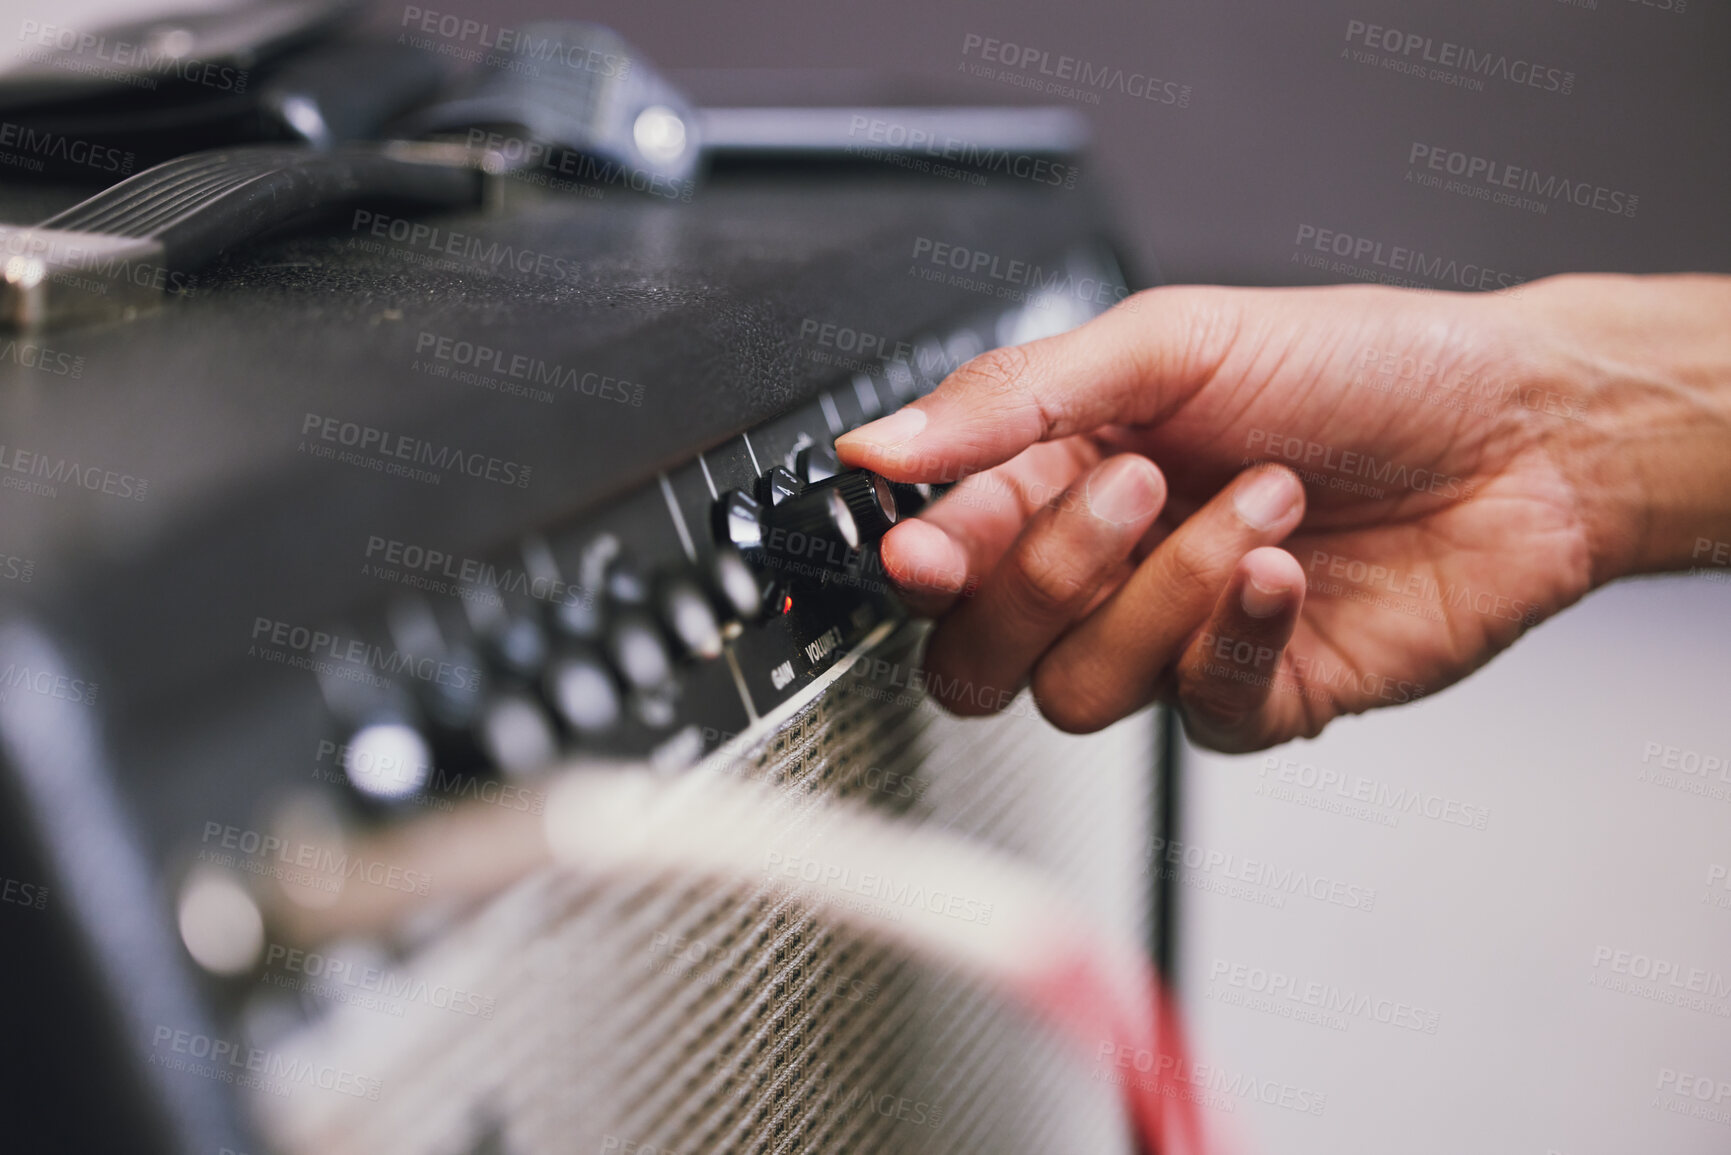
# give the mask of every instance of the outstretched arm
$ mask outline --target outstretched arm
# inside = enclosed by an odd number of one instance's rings
[[[930,396],[838,440],[841,459],[903,481],[961,481],[922,517],[895,528],[882,545],[886,567],[915,607],[939,618],[925,660],[961,711],[1029,682],[1042,711],[1064,729],[1095,730],[1158,698],[1177,704],[1194,739],[1223,750],[1248,750],[1319,732],[1334,716],[1416,699],[1466,676],[1542,619],[1619,576],[1731,561],[1731,277],[1559,276],[1506,293],[1473,295],[1362,287],[1274,290],[1173,287],[1143,292],[1074,332],[986,354],[961,367]]]

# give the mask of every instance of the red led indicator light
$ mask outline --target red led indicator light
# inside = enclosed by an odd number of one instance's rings
[[[784,595],[780,612],[785,614],[791,611],[793,605],[793,601],[790,595]]]

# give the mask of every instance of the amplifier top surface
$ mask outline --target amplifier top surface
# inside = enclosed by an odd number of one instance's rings
[[[160,309],[120,322],[31,337],[0,335],[0,552],[30,560],[36,580],[0,592],[76,625],[76,632],[119,651],[159,648],[183,615],[189,640],[220,607],[308,618],[342,611],[353,587],[328,560],[333,545],[381,536],[479,552],[600,506],[850,375],[857,364],[962,317],[1000,309],[1065,275],[1064,254],[1101,233],[1093,194],[999,175],[947,180],[866,166],[718,171],[686,201],[607,187],[557,191],[512,179],[494,211],[414,217],[387,204],[363,205],[225,257],[183,281]],[[57,206],[41,189],[0,193],[0,220],[24,223]]]

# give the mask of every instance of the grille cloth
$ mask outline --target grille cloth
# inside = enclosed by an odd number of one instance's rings
[[[1112,1086],[1092,1078],[1092,1061],[968,978],[848,926],[829,925],[783,892],[691,879],[583,880],[550,871],[524,880],[459,925],[442,930],[405,965],[411,973],[495,1000],[490,1019],[410,1003],[400,1017],[340,1004],[280,1046],[380,1083],[376,1102],[298,1086],[287,1099],[256,1095],[267,1140],[290,1155],[550,1155],[555,1152],[698,1153],[965,1152],[1127,1152],[1134,1147]],[[913,691],[868,678],[862,663],[748,754],[741,768],[795,805],[871,805],[981,840],[1051,874],[1095,920],[1145,942],[1146,894],[1139,853],[1148,835],[1157,719],[1147,713],[1085,739],[1060,734],[1024,707],[989,721],[951,719]],[[888,654],[906,670],[912,630]]]

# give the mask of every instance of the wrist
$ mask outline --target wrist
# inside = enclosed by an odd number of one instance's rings
[[[1536,284],[1533,299],[1554,339],[1544,375],[1577,397],[1576,412],[1551,426],[1550,435],[1559,463],[1576,494],[1587,537],[1593,587],[1624,576],[1717,565],[1731,567],[1731,278],[1700,276],[1654,277],[1570,276]]]

